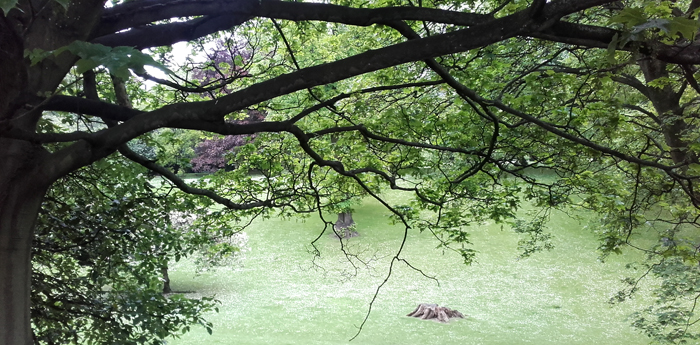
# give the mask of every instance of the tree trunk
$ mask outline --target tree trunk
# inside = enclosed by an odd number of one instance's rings
[[[172,290],[170,286],[170,281],[168,271],[168,266],[166,265],[161,268],[161,272],[163,281],[163,286],[162,293],[165,294],[172,293]]]
[[[689,128],[687,124],[684,120],[684,110],[679,103],[683,91],[675,91],[672,87],[668,85],[662,88],[647,87],[647,96],[651,100],[656,112],[663,131],[665,142],[670,148],[670,154],[675,164],[683,164],[698,163],[698,158],[693,152],[688,149],[688,143],[683,139],[683,135],[688,131],[696,130],[693,128]],[[639,65],[647,83],[662,78],[670,77],[667,68],[667,63],[649,58],[640,59]]]
[[[33,229],[44,192],[31,178],[31,172],[35,167],[29,156],[37,149],[27,142],[0,138],[0,227],[0,344],[17,345],[27,345],[32,344],[30,312],[31,272],[31,249]],[[0,64],[0,100],[0,121],[6,126],[24,102],[22,92],[27,86],[27,75],[22,54],[24,48],[21,37],[16,34],[15,27],[3,16],[0,22]],[[23,129],[33,129],[33,124],[28,115],[11,124]]]
[[[0,345],[28,345],[33,344],[30,313],[31,277],[31,248],[34,228],[42,200],[49,186],[62,175],[90,163],[89,159],[76,156],[67,151],[55,156],[54,160],[49,161],[49,153],[39,145],[28,141],[0,138]],[[63,8],[64,4],[53,1],[43,3],[20,0],[17,9],[12,9],[6,14],[0,14],[0,113],[0,123],[4,129],[20,132],[34,133],[41,113],[31,109],[43,101],[44,95],[53,93],[76,60],[70,53],[47,57],[33,66],[24,57],[24,51],[51,51],[74,41],[88,39],[101,14],[104,4],[104,0],[79,0],[68,3],[68,9]],[[85,152],[91,153],[91,147],[84,142]]]
[[[32,179],[32,174],[21,168],[26,166],[14,164],[21,160],[7,156],[7,153],[17,146],[0,139],[0,160],[4,165],[0,174],[0,344],[21,344],[27,345],[32,344],[30,312],[31,277],[32,268],[31,263],[31,249],[34,227],[38,213],[46,188],[42,183],[38,183],[36,176]]]
[[[0,263],[0,312],[0,344],[31,344],[30,310],[31,272],[31,241],[34,217],[39,203],[16,196],[11,196],[8,204],[3,204],[0,214]]]
[[[657,115],[657,121],[661,128],[665,143],[670,147],[670,156],[675,164],[682,165],[679,170],[682,174],[687,174],[687,170],[690,164],[696,164],[700,163],[698,157],[689,147],[689,142],[682,137],[688,133],[691,133],[697,130],[697,127],[691,127],[684,121],[688,116],[685,111],[680,102],[684,87],[677,91],[672,86],[667,85],[662,88],[648,86],[646,89],[646,95],[652,103]],[[644,57],[638,63],[647,83],[651,82],[660,78],[666,78],[670,76],[667,68],[668,64],[662,61]],[[695,205],[700,205],[700,193],[695,192],[690,196]]]
[[[359,233],[355,229],[355,223],[352,217],[352,212],[342,212],[338,214],[338,218],[335,224],[334,223],[335,234],[341,238],[349,238],[359,236]]]

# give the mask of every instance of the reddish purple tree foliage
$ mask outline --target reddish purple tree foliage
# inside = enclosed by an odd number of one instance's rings
[[[218,91],[227,94],[231,92],[230,84],[236,80],[242,78],[249,76],[247,69],[247,62],[249,62],[253,55],[250,49],[243,43],[228,38],[228,40],[218,40],[214,49],[205,50],[208,61],[194,68],[192,76],[194,80],[199,80],[202,84],[202,86],[223,85]]]
[[[249,76],[246,67],[246,62],[252,58],[252,51],[247,48],[246,44],[231,39],[217,41],[216,48],[207,51],[208,62],[194,69],[193,78],[200,81],[203,86],[214,85],[225,85],[217,91],[226,94],[233,92],[229,84],[237,79]],[[213,172],[227,167],[227,157],[236,147],[241,146],[251,141],[256,136],[252,135],[238,135],[232,136],[217,137],[205,140],[195,147],[195,156],[191,161],[193,172]],[[247,118],[243,120],[236,120],[230,122],[243,124],[263,121],[267,114],[254,110],[249,110]],[[216,97],[213,93],[209,97]]]
[[[236,147],[244,145],[254,139],[256,135],[230,135],[206,140],[198,144],[194,149],[196,155],[191,161],[193,172],[213,172],[220,169],[226,168],[228,164],[227,155],[236,149]],[[264,120],[266,115],[264,112],[249,109],[247,119],[231,121],[233,123],[242,124],[260,122]]]

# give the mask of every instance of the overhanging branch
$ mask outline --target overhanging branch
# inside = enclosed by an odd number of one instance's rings
[[[276,97],[312,87],[331,83],[363,74],[406,63],[471,50],[531,32],[538,32],[554,24],[559,17],[590,7],[610,2],[613,0],[562,0],[547,3],[542,11],[542,18],[551,18],[544,22],[531,20],[527,11],[523,11],[458,31],[414,40],[375,50],[368,51],[351,57],[301,70],[262,82],[213,101],[169,105],[149,113],[140,114],[119,125],[104,131],[99,135],[99,145],[88,145],[80,144],[62,150],[50,158],[56,168],[49,173],[57,178],[73,170],[97,160],[113,152],[122,144],[140,135],[161,127],[174,127],[206,130],[218,133],[225,115]],[[258,125],[275,125],[265,122]]]
[[[61,111],[100,117],[117,121],[126,121],[144,112],[139,110],[97,100],[78,97],[59,95],[51,97],[41,105],[41,110],[48,111]]]
[[[246,21],[251,17],[239,14],[237,15],[213,15],[195,19],[189,21],[149,26],[141,26],[133,28],[127,31],[101,36],[92,40],[92,43],[96,43],[111,47],[122,46],[129,46],[141,49],[170,45],[183,41],[188,41],[203,37],[216,32],[229,29]]]
[[[127,2],[105,10],[101,20],[101,26],[98,32],[97,37],[118,32],[127,29],[147,25],[159,21],[177,17],[208,16],[225,14],[230,15],[247,15],[251,17],[262,17],[295,21],[325,21],[357,26],[368,26],[389,20],[417,20],[465,26],[480,24],[494,18],[490,15],[437,9],[414,7],[359,8],[319,3],[288,2],[276,0],[264,0],[260,1],[242,0],[176,0],[165,3],[159,0],[148,0],[135,2]]]
[[[203,196],[209,198],[215,202],[233,210],[246,210],[263,207],[273,207],[275,206],[272,200],[266,200],[257,202],[245,203],[241,204],[235,203],[229,199],[223,197],[211,190],[191,187],[185,181],[168,169],[160,165],[153,161],[139,155],[125,145],[119,147],[119,153],[138,164],[141,165],[165,178],[171,182],[179,189],[187,194]]]

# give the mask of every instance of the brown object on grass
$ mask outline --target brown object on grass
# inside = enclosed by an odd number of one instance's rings
[[[435,319],[440,322],[444,323],[448,323],[450,318],[464,318],[464,315],[458,311],[445,307],[441,307],[436,304],[431,304],[421,303],[415,310],[407,315],[408,316],[414,317],[426,320],[427,319]]]

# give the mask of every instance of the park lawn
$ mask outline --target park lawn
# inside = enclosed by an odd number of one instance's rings
[[[596,234],[583,222],[555,212],[549,225],[554,236],[555,249],[518,260],[518,236],[507,225],[489,224],[472,228],[471,238],[478,253],[476,264],[465,266],[458,255],[435,248],[438,244],[429,233],[410,232],[402,257],[425,273],[437,277],[439,284],[401,263],[395,264],[392,276],[380,292],[362,332],[350,343],[359,344],[646,344],[650,340],[629,326],[626,316],[650,301],[642,295],[621,305],[612,306],[606,302],[621,286],[620,279],[631,272],[624,267],[628,262],[642,258],[637,252],[614,257],[601,264],[598,259]],[[178,339],[167,340],[170,344],[347,344],[356,333],[376,289],[386,276],[391,257],[399,247],[403,228],[390,223],[387,211],[376,201],[367,198],[354,214],[360,236],[349,240],[349,247],[371,261],[368,268],[361,264],[356,272],[339,249],[339,240],[325,234],[318,243],[322,257],[314,259],[309,243],[321,232],[322,225],[318,218],[257,220],[247,231],[250,249],[238,266],[223,268],[197,275],[191,262],[185,261],[173,265],[170,275],[174,291],[189,291],[191,296],[213,296],[221,301],[220,312],[207,315],[214,324],[213,334],[209,335],[204,328],[197,328]],[[457,309],[468,317],[443,324],[406,317],[420,303],[436,303]]]

